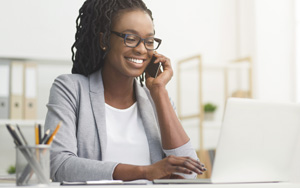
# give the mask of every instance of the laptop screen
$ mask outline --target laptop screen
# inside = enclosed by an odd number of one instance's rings
[[[217,148],[211,178],[213,183],[258,182],[267,182],[288,181],[290,177],[291,162],[296,148],[300,131],[300,104],[277,102],[268,102],[251,99],[230,98],[227,102],[225,113]]]

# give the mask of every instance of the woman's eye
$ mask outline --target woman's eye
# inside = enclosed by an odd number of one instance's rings
[[[148,45],[153,45],[155,43],[152,41],[148,42],[145,43]]]
[[[126,38],[127,41],[134,42],[139,40],[135,37],[132,37],[130,36]]]

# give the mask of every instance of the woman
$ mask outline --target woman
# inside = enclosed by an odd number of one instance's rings
[[[55,80],[50,93],[45,127],[54,130],[57,123],[62,120],[62,125],[52,145],[51,162],[51,178],[55,181],[81,181],[107,179],[129,180],[144,179],[152,180],[162,178],[193,178],[198,174],[202,174],[205,170],[204,165],[200,163],[187,135],[181,125],[178,119],[165,87],[173,75],[170,60],[163,55],[154,52],[160,44],[161,40],[154,37],[154,30],[152,14],[141,0],[87,0],[80,9],[77,24],[76,40],[72,48],[73,56],[73,74],[60,76]],[[143,81],[144,71],[153,55],[157,58],[154,63],[162,63],[163,70],[155,79],[146,74],[146,86],[136,80],[138,76]]]

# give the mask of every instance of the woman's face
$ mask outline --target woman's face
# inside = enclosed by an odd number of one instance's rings
[[[104,71],[109,71],[110,75],[130,77],[136,77],[142,74],[149,62],[154,52],[146,49],[144,43],[142,42],[136,47],[132,48],[125,45],[124,39],[112,33],[111,32],[110,44],[111,48],[107,55],[105,59],[104,68],[103,66]],[[132,11],[124,11],[119,14],[114,20],[112,24],[112,31],[127,34],[135,34],[143,38],[154,37],[154,30],[153,23],[149,15],[145,12],[141,10],[134,10]]]

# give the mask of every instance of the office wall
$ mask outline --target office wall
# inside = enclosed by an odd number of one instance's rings
[[[245,0],[243,1],[238,1],[239,13],[240,14],[238,27],[240,32],[238,46],[239,56],[251,55],[254,59],[254,97],[260,99],[273,100],[296,101],[296,68],[295,59],[294,8],[294,0]]]
[[[294,8],[296,29],[295,30],[295,39],[296,45],[295,52],[300,52],[300,2],[299,0],[295,0],[295,4]],[[295,67],[296,75],[296,101],[299,102],[300,102],[300,74],[299,76],[300,70],[300,53],[297,53],[295,54],[296,58],[295,62],[296,68]]]
[[[55,60],[70,60],[71,53],[70,48],[74,40],[75,24],[75,20],[79,9],[83,1],[81,0],[44,0],[46,1],[32,0],[21,1],[15,0],[2,0],[0,3],[0,18],[1,22],[0,26],[1,34],[0,39],[1,43],[0,48],[0,57],[4,57]]]

